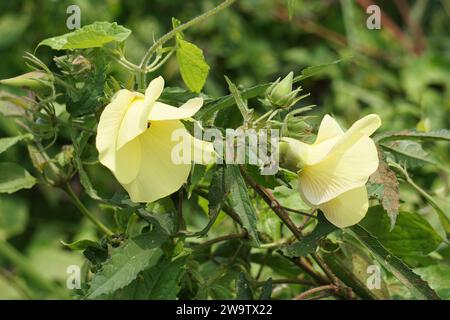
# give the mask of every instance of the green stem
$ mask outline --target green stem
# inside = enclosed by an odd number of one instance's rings
[[[166,42],[174,37],[178,33],[198,23],[203,21],[211,16],[216,14],[221,11],[225,9],[235,2],[237,0],[226,0],[219,5],[197,17],[185,23],[180,25],[164,35],[153,44],[147,51],[144,55],[139,66],[140,69],[139,74],[139,78],[140,84],[143,88],[145,85],[145,78],[146,68],[149,61],[152,56],[158,49],[161,46]]]
[[[95,224],[105,235],[110,236],[114,235],[114,233],[107,227],[94,216],[84,205],[73,191],[73,190],[69,183],[66,183],[65,187],[64,189],[74,204],[79,210],[79,211]]]
[[[166,55],[160,62],[154,65],[150,66],[146,69],[146,73],[155,71],[156,70],[160,68],[173,54],[176,50],[174,49],[167,53]]]
[[[406,169],[400,165],[396,163],[390,163],[389,165],[399,170],[405,178],[407,183],[408,183],[418,192],[422,195],[431,206],[435,209],[447,235],[448,240],[450,237],[450,220],[447,216],[445,212],[440,207],[431,195],[430,195],[423,189],[413,181],[410,177]]]
[[[67,294],[61,289],[53,285],[40,274],[36,272],[32,264],[14,247],[5,241],[1,240],[0,243],[0,256],[10,262],[16,268],[22,273],[37,287],[42,289],[50,293],[56,294],[61,297],[67,297]]]
[[[226,235],[222,236],[200,243],[193,247],[196,249],[196,250],[201,248],[202,249],[204,248],[220,242],[232,239],[246,238],[248,236],[247,232],[243,231],[243,232],[231,234]]]

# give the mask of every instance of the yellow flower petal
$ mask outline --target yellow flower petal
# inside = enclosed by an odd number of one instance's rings
[[[148,86],[145,92],[145,96],[146,104],[152,104],[159,98],[162,93],[164,86],[164,81],[163,77],[159,76],[151,81]]]
[[[191,117],[202,107],[203,103],[203,98],[194,98],[189,100],[181,106],[177,108],[160,102],[156,102],[154,107],[151,111],[148,119],[153,121],[164,120],[168,120],[185,119]]]
[[[144,132],[147,128],[148,117],[152,108],[162,92],[164,85],[164,81],[162,77],[158,77],[150,82],[149,86],[146,90],[144,98],[138,98],[133,101],[129,107],[123,119],[119,132],[117,143],[117,149],[119,149],[132,140]]]
[[[325,115],[321,122],[315,143],[316,144],[318,144],[325,141],[329,139],[335,138],[344,134],[344,132],[339,125],[336,120],[327,114],[328,115]]]
[[[340,228],[344,228],[356,224],[362,220],[366,214],[368,209],[368,197],[366,187],[362,187],[350,190],[331,200],[320,205],[319,207],[323,212],[325,216],[331,223]]]
[[[190,171],[191,164],[174,164],[172,157],[172,149],[176,146],[177,142],[172,140],[172,133],[176,130],[186,130],[180,121],[175,120],[173,121],[158,121],[152,122],[151,127],[141,135],[136,138],[139,142],[141,146],[141,155],[139,171],[135,179],[131,182],[123,185],[130,196],[131,200],[135,202],[151,202],[169,195],[178,190],[186,181]]]
[[[134,180],[139,172],[141,163],[142,155],[141,144],[138,138],[132,140],[120,148],[116,153],[116,167],[113,172],[117,180],[122,184],[127,184]]]
[[[117,139],[122,120],[126,113],[131,102],[135,99],[136,95],[135,93],[127,90],[120,90],[110,104],[107,105],[101,115],[100,118],[97,130],[96,142],[96,146],[99,152],[99,161],[104,165],[114,172],[116,165],[116,147]]]
[[[342,135],[333,148],[331,152],[336,152],[338,153],[354,144],[363,137],[368,137],[373,133],[379,128],[381,124],[381,120],[379,116],[375,114],[370,114],[361,119],[357,121]]]
[[[304,170],[299,172],[300,188],[301,193],[308,202],[314,205],[318,205],[331,200],[336,197],[349,190],[365,185],[369,176],[378,168],[378,154],[373,140],[367,137],[364,137],[346,149],[339,152],[334,152],[323,160],[316,164],[311,166],[305,166]]]

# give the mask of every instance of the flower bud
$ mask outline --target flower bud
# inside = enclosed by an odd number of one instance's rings
[[[285,78],[280,81],[280,79],[278,79],[267,89],[266,94],[266,98],[269,104],[278,108],[289,108],[297,102],[304,97],[297,97],[297,94],[301,91],[300,87],[294,90],[292,89],[293,85],[293,72],[290,72]]]
[[[279,101],[292,92],[293,78],[293,72],[290,72],[286,77],[275,85],[270,93],[270,98],[275,101]]]
[[[7,79],[0,80],[0,84],[2,84],[14,87],[18,87],[32,90],[36,91],[43,90],[49,90],[48,82],[53,82],[53,76],[45,72],[41,71],[33,71],[19,76]]]

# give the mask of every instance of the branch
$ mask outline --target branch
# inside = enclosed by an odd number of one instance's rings
[[[290,218],[286,211],[283,208],[276,198],[273,196],[271,192],[263,187],[257,183],[240,167],[241,173],[247,182],[262,198],[269,206],[272,210],[286,225],[291,231],[298,240],[302,240],[303,236],[301,232]]]
[[[335,292],[337,291],[337,287],[333,285],[326,285],[314,288],[313,288],[304,292],[297,296],[292,299],[295,300],[303,300],[309,296],[319,292],[328,291]]]

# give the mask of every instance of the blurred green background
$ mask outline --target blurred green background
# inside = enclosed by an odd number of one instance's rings
[[[285,0],[238,0],[232,8],[190,29],[185,33],[187,38],[203,49],[207,61],[211,68],[204,90],[207,95],[220,96],[229,93],[223,75],[227,75],[234,82],[245,87],[271,81],[292,71],[297,72],[309,66],[327,63],[343,57],[351,58],[302,83],[305,92],[311,93],[306,103],[318,105],[312,113],[318,115],[333,113],[343,125],[348,125],[365,114],[378,113],[383,121],[382,131],[399,130],[410,128],[426,131],[450,127],[450,2],[443,0],[377,1],[383,12],[381,30],[369,30],[366,26],[367,15],[362,7],[371,1],[297,0],[291,21]],[[22,0],[18,1],[0,1],[0,79],[9,78],[29,71],[22,57],[27,52],[33,52],[42,39],[66,33],[67,6],[77,4],[81,9],[81,24],[85,25],[96,21],[115,21],[134,31],[126,43],[126,57],[137,64],[152,41],[171,29],[171,16],[185,21],[213,7],[219,1],[203,0],[131,0],[87,1]],[[70,241],[81,237],[96,239],[95,231],[87,221],[81,219],[77,211],[63,194],[57,190],[37,186],[30,190],[24,190],[12,195],[0,195],[0,212],[14,211],[14,228],[6,236],[10,242],[29,258],[31,265],[53,281],[65,282],[67,264],[81,264],[82,256],[64,249],[59,240]],[[447,143],[425,145],[441,166],[436,167],[420,166],[412,171],[418,183],[433,194],[449,210],[450,176],[450,150]],[[0,298],[28,298],[20,278],[14,278],[13,268],[2,268],[7,264],[0,259]],[[417,194],[404,186],[401,191],[402,209],[413,209],[426,215],[432,211]],[[97,188],[111,197],[116,188],[108,171],[97,166],[89,172]],[[17,162],[32,171],[25,145],[10,149],[1,155],[1,160]],[[184,87],[174,58],[162,70],[168,85]],[[17,129],[10,119],[0,118],[0,137],[15,135]],[[42,46],[35,54],[50,66],[55,52]],[[431,214],[429,219],[439,231],[439,224]],[[64,134],[58,143],[64,144]],[[119,79],[121,71],[117,68],[116,72]]]

